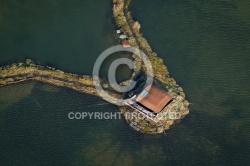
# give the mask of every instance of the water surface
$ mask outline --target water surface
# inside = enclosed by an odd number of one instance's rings
[[[134,0],[131,7],[132,13],[135,19],[139,20],[142,25],[142,31],[152,47],[163,59],[168,68],[169,72],[184,89],[188,99],[191,103],[191,114],[187,117],[185,126],[178,127],[172,132],[176,134],[176,139],[180,139],[180,143],[175,142],[172,146],[178,157],[177,162],[181,165],[191,165],[195,164],[204,165],[246,165],[250,162],[247,156],[250,154],[250,148],[249,144],[250,138],[249,126],[250,122],[250,95],[249,80],[250,42],[250,13],[249,9],[250,5],[249,1],[206,1],[202,2],[198,1],[166,1],[160,0],[143,2],[140,0]]]
[[[142,25],[142,31],[152,47],[164,60],[171,74],[184,89],[188,99],[191,103],[191,113],[178,125],[164,134],[156,136],[143,136],[131,130],[124,120],[68,120],[68,113],[72,111],[109,112],[117,111],[116,107],[98,98],[69,90],[35,82],[28,82],[0,88],[0,165],[130,165],[246,165],[250,162],[248,157],[250,153],[249,112],[249,79],[248,74],[250,70],[248,63],[250,50],[249,5],[248,1],[169,1],[159,0],[151,1],[133,0],[131,6],[132,14]],[[39,2],[27,1],[23,2],[11,1],[0,1],[0,65],[30,58],[39,61],[43,64],[50,64],[68,72],[87,74],[91,74],[94,61],[103,50],[115,43],[112,34],[115,30],[111,20],[112,16],[111,9],[112,4],[109,0],[101,1],[53,1],[44,0]]]

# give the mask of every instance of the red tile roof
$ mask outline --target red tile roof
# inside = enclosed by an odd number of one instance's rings
[[[137,102],[141,104],[150,109],[156,113],[160,112],[167,104],[171,101],[172,97],[170,94],[160,89],[155,86],[153,86],[149,85],[140,93],[136,99]]]
[[[123,40],[122,43],[123,47],[127,48],[130,47],[130,43],[126,40]]]

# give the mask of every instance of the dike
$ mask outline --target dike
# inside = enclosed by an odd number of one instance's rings
[[[154,83],[164,88],[174,99],[171,105],[171,112],[177,112],[181,114],[181,117],[177,119],[170,119],[167,115],[161,121],[156,123],[147,118],[143,119],[128,118],[126,117],[127,122],[138,131],[145,133],[153,134],[162,133],[182,120],[185,116],[189,114],[189,102],[185,98],[185,94],[183,90],[169,74],[168,70],[163,61],[152,49],[147,41],[143,36],[143,35],[140,31],[141,26],[139,22],[133,20],[131,13],[128,9],[131,0],[113,0],[113,13],[117,28],[121,31],[128,37],[128,41],[131,46],[138,48],[144,52],[148,57],[152,65],[154,73]],[[146,72],[146,69],[141,62],[138,56],[132,55],[136,64],[136,69],[132,75],[135,76],[142,71]],[[135,111],[128,107],[121,107],[120,109],[122,113],[131,112]],[[141,67],[141,71],[139,70]]]

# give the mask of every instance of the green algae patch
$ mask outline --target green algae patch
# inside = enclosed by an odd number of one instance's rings
[[[171,103],[168,105],[168,109],[164,109],[160,112],[165,115],[154,121],[149,118],[140,119],[125,117],[125,118],[129,125],[141,133],[154,134],[162,133],[169,128],[182,120],[189,112],[189,103],[185,98],[185,94],[183,90],[169,74],[167,68],[164,64],[164,61],[153,51],[149,44],[140,31],[141,24],[137,21],[134,21],[131,14],[128,10],[129,0],[126,1],[122,0],[113,0],[113,12],[115,21],[117,26],[128,38],[129,45],[139,49],[146,53],[152,65],[154,76],[154,84],[166,91],[171,95],[172,99]],[[75,90],[79,92],[85,93],[96,96],[101,97],[95,87],[95,82],[91,76],[73,74],[64,72],[48,66],[46,67],[35,64],[31,59],[27,59],[25,63],[15,63],[0,68],[0,86],[9,85],[29,80],[38,81],[61,87],[64,87]],[[108,102],[112,102],[111,96],[117,99],[123,98],[123,94],[114,91],[109,83],[104,79],[99,78],[101,85],[104,89],[103,91],[111,97],[102,98]],[[139,56],[133,53],[132,57],[136,67],[132,74],[131,81],[147,71],[146,64],[143,64]],[[142,113],[126,106],[117,106],[124,116],[127,113],[136,113],[139,117]],[[177,113],[181,116],[177,119],[172,119],[168,113],[168,112]],[[121,83],[121,85],[127,85],[129,81],[128,80]],[[10,100],[17,101],[17,99],[8,97]],[[25,92],[24,96],[30,94]]]
[[[57,88],[55,88],[55,87],[48,84],[41,84],[43,85],[39,86],[39,89],[43,91],[50,92],[58,92],[61,91]]]
[[[33,89],[35,85],[35,83],[33,82],[28,82],[30,83],[21,84],[23,85],[18,84],[11,86],[5,86],[4,88],[0,88],[0,96],[1,94],[0,103],[0,112],[4,110],[14,104],[27,97],[31,94]]]

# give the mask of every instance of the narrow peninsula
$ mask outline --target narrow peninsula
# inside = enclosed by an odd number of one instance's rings
[[[154,52],[140,31],[141,26],[139,22],[133,20],[132,15],[128,8],[131,0],[113,0],[113,14],[117,29],[117,34],[122,45],[128,48],[132,46],[141,50],[147,55],[152,65],[154,74],[153,79],[153,85],[145,85],[145,79],[146,67],[138,56],[134,54],[132,56],[135,66],[131,79],[136,81],[137,83],[136,87],[129,92],[124,94],[119,93],[112,89],[107,80],[101,79],[101,85],[106,93],[113,97],[128,99],[124,106],[117,106],[122,113],[122,114],[131,113],[142,117],[144,118],[134,118],[129,116],[125,116],[126,120],[130,126],[140,133],[155,134],[162,133],[166,130],[183,119],[189,112],[189,103],[185,98],[185,94],[183,90],[169,74],[167,68],[164,64],[162,59]],[[84,75],[80,75],[68,73],[50,67],[46,67],[39,65],[28,59],[25,63],[16,63],[6,66],[0,68],[0,86],[4,86],[29,80],[39,81],[57,86],[66,87],[81,92],[100,97],[95,87],[95,83],[92,77]],[[121,83],[121,85],[127,84],[130,81],[128,80]],[[109,98],[102,98],[109,102]]]

